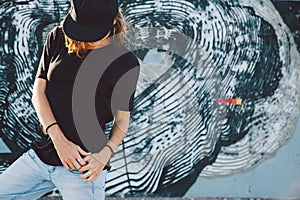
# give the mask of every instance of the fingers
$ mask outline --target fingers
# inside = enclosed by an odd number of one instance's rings
[[[63,163],[64,167],[68,170],[73,169],[71,170],[78,169],[82,166],[80,165],[79,164],[75,159],[73,160],[69,160],[71,159],[67,160],[64,162]]]
[[[83,158],[85,159],[82,159],[86,162],[89,162],[92,158],[92,156],[90,155],[87,156]]]
[[[65,168],[68,170],[72,169],[71,170],[77,169],[76,168],[72,163],[68,161],[69,162],[65,162],[64,166],[67,166]]]
[[[80,176],[83,180],[84,178],[84,181],[88,182],[92,182],[96,180],[102,171],[102,169],[100,170],[95,170],[97,171],[93,170],[88,170],[81,174]]]
[[[80,167],[82,168],[79,168],[80,173],[81,172],[84,172],[90,170],[91,166],[90,160],[91,162],[92,157],[93,156],[89,155],[87,156],[83,159],[85,163],[89,163]]]
[[[95,173],[91,172],[93,171],[87,170],[86,172],[81,174],[80,177],[86,180],[87,179],[91,177],[91,176],[95,176]]]
[[[70,168],[67,164],[67,163],[64,162],[62,163],[65,169],[70,170]]]
[[[80,165],[78,169],[77,167],[78,170],[81,166],[83,166],[87,164],[87,162],[84,158],[83,160],[80,155],[79,156],[76,160]],[[85,151],[79,146],[77,144],[77,149],[79,153],[80,154],[84,156],[87,156],[92,154]]]
[[[94,173],[90,171],[89,171],[85,173],[80,175],[81,179],[82,178],[87,182],[91,182],[95,181],[98,177],[101,171],[95,172]]]
[[[77,169],[81,168],[81,166],[77,160],[77,159],[73,160],[72,159],[72,163],[76,170]]]
[[[87,164],[87,162],[79,155],[85,154],[90,155],[83,150],[77,145],[76,148],[77,146],[77,151],[78,151],[75,156],[72,156],[74,157],[69,159],[68,158],[67,163],[70,169],[78,169]]]
[[[84,151],[81,147],[77,145],[77,149],[80,154],[84,156],[90,155],[91,153]]]
[[[71,141],[65,140],[67,141],[62,141],[55,144],[55,148],[61,161],[61,162],[63,165],[67,170],[74,169],[78,169],[82,166],[86,165],[87,164],[85,160],[80,157],[87,155],[89,155],[90,154],[86,152],[77,145],[71,142]]]
[[[81,168],[82,166],[86,165],[86,163],[79,155],[78,153],[77,159],[75,158],[72,159],[72,158],[64,160],[64,162],[62,162],[64,166],[67,170],[72,169],[72,170]]]
[[[105,165],[100,162],[97,160],[91,155],[87,156],[84,159],[88,164],[84,166],[77,170],[83,173],[79,176],[82,178],[86,181],[89,182],[95,181],[98,177],[100,173],[103,169]]]
[[[80,157],[75,160],[81,165],[79,166],[83,166],[87,164],[85,160]],[[78,167],[77,169],[79,169]]]
[[[92,167],[88,165],[90,164],[83,166],[77,170],[83,173],[90,170],[91,168]]]

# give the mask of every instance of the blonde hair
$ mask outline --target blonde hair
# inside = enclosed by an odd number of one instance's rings
[[[116,19],[116,23],[114,24],[112,28],[109,36],[113,38],[114,44],[121,45],[125,43],[125,32],[127,28],[127,25],[125,19],[123,10],[120,8],[119,7],[118,13],[115,19]],[[65,35],[65,45],[68,49],[68,53],[75,53],[77,57],[82,58],[84,57],[88,49],[87,48],[87,42],[78,41],[68,37],[68,36]]]

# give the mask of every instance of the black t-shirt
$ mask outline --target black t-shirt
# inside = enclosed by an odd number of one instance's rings
[[[79,58],[74,53],[69,54],[65,44],[64,33],[59,25],[49,33],[45,43],[37,73],[35,78],[41,78],[46,80],[46,95],[55,118],[67,139],[80,146],[87,151],[87,149],[83,144],[76,130],[72,110],[73,87],[78,73],[81,67],[90,63],[86,60],[93,53],[93,67],[97,67],[103,71],[101,77],[96,86],[95,99],[95,110],[97,118],[102,130],[105,130],[105,124],[112,121],[117,109],[128,111],[132,111],[133,107],[135,90],[140,69],[138,59],[123,46],[116,46],[113,42],[107,46],[98,49],[86,51],[84,58]],[[32,146],[41,160],[47,164],[55,166],[61,166],[62,164],[59,158],[51,140],[47,135],[42,134],[42,140],[33,142]],[[127,81],[125,87],[123,85],[121,93],[127,92],[128,98],[124,98],[124,94],[118,97],[118,93],[113,95],[117,90],[113,89],[127,72],[131,70],[131,81]],[[114,51],[114,55],[122,55],[117,57],[111,62],[104,62],[110,53]],[[92,75],[85,77],[88,82]],[[92,88],[84,88],[88,90]]]

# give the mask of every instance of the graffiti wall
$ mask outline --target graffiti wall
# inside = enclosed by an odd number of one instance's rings
[[[127,47],[137,55],[141,64],[141,70],[135,97],[135,108],[131,115],[130,127],[124,141],[111,161],[112,168],[107,183],[107,194],[113,196],[184,196],[196,181],[199,176],[211,178],[239,173],[256,167],[274,155],[282,145],[289,145],[289,140],[293,135],[298,118],[300,105],[299,98],[300,44],[299,1],[241,0],[143,0],[139,1],[121,0],[120,5],[125,12],[129,25]],[[59,25],[69,8],[69,0],[12,0],[3,0],[0,4],[0,119],[0,168],[3,172],[19,155],[27,149],[32,141],[39,138],[39,123],[31,101],[32,87],[42,49],[47,33],[54,27]],[[112,124],[107,124],[107,134],[110,130]]]

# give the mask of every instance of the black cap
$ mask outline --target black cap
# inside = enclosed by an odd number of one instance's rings
[[[117,0],[71,0],[71,9],[62,22],[63,28],[64,33],[69,37],[73,39],[78,41],[91,42],[97,41],[105,37],[112,28],[114,19],[117,15],[118,11],[118,4]]]

